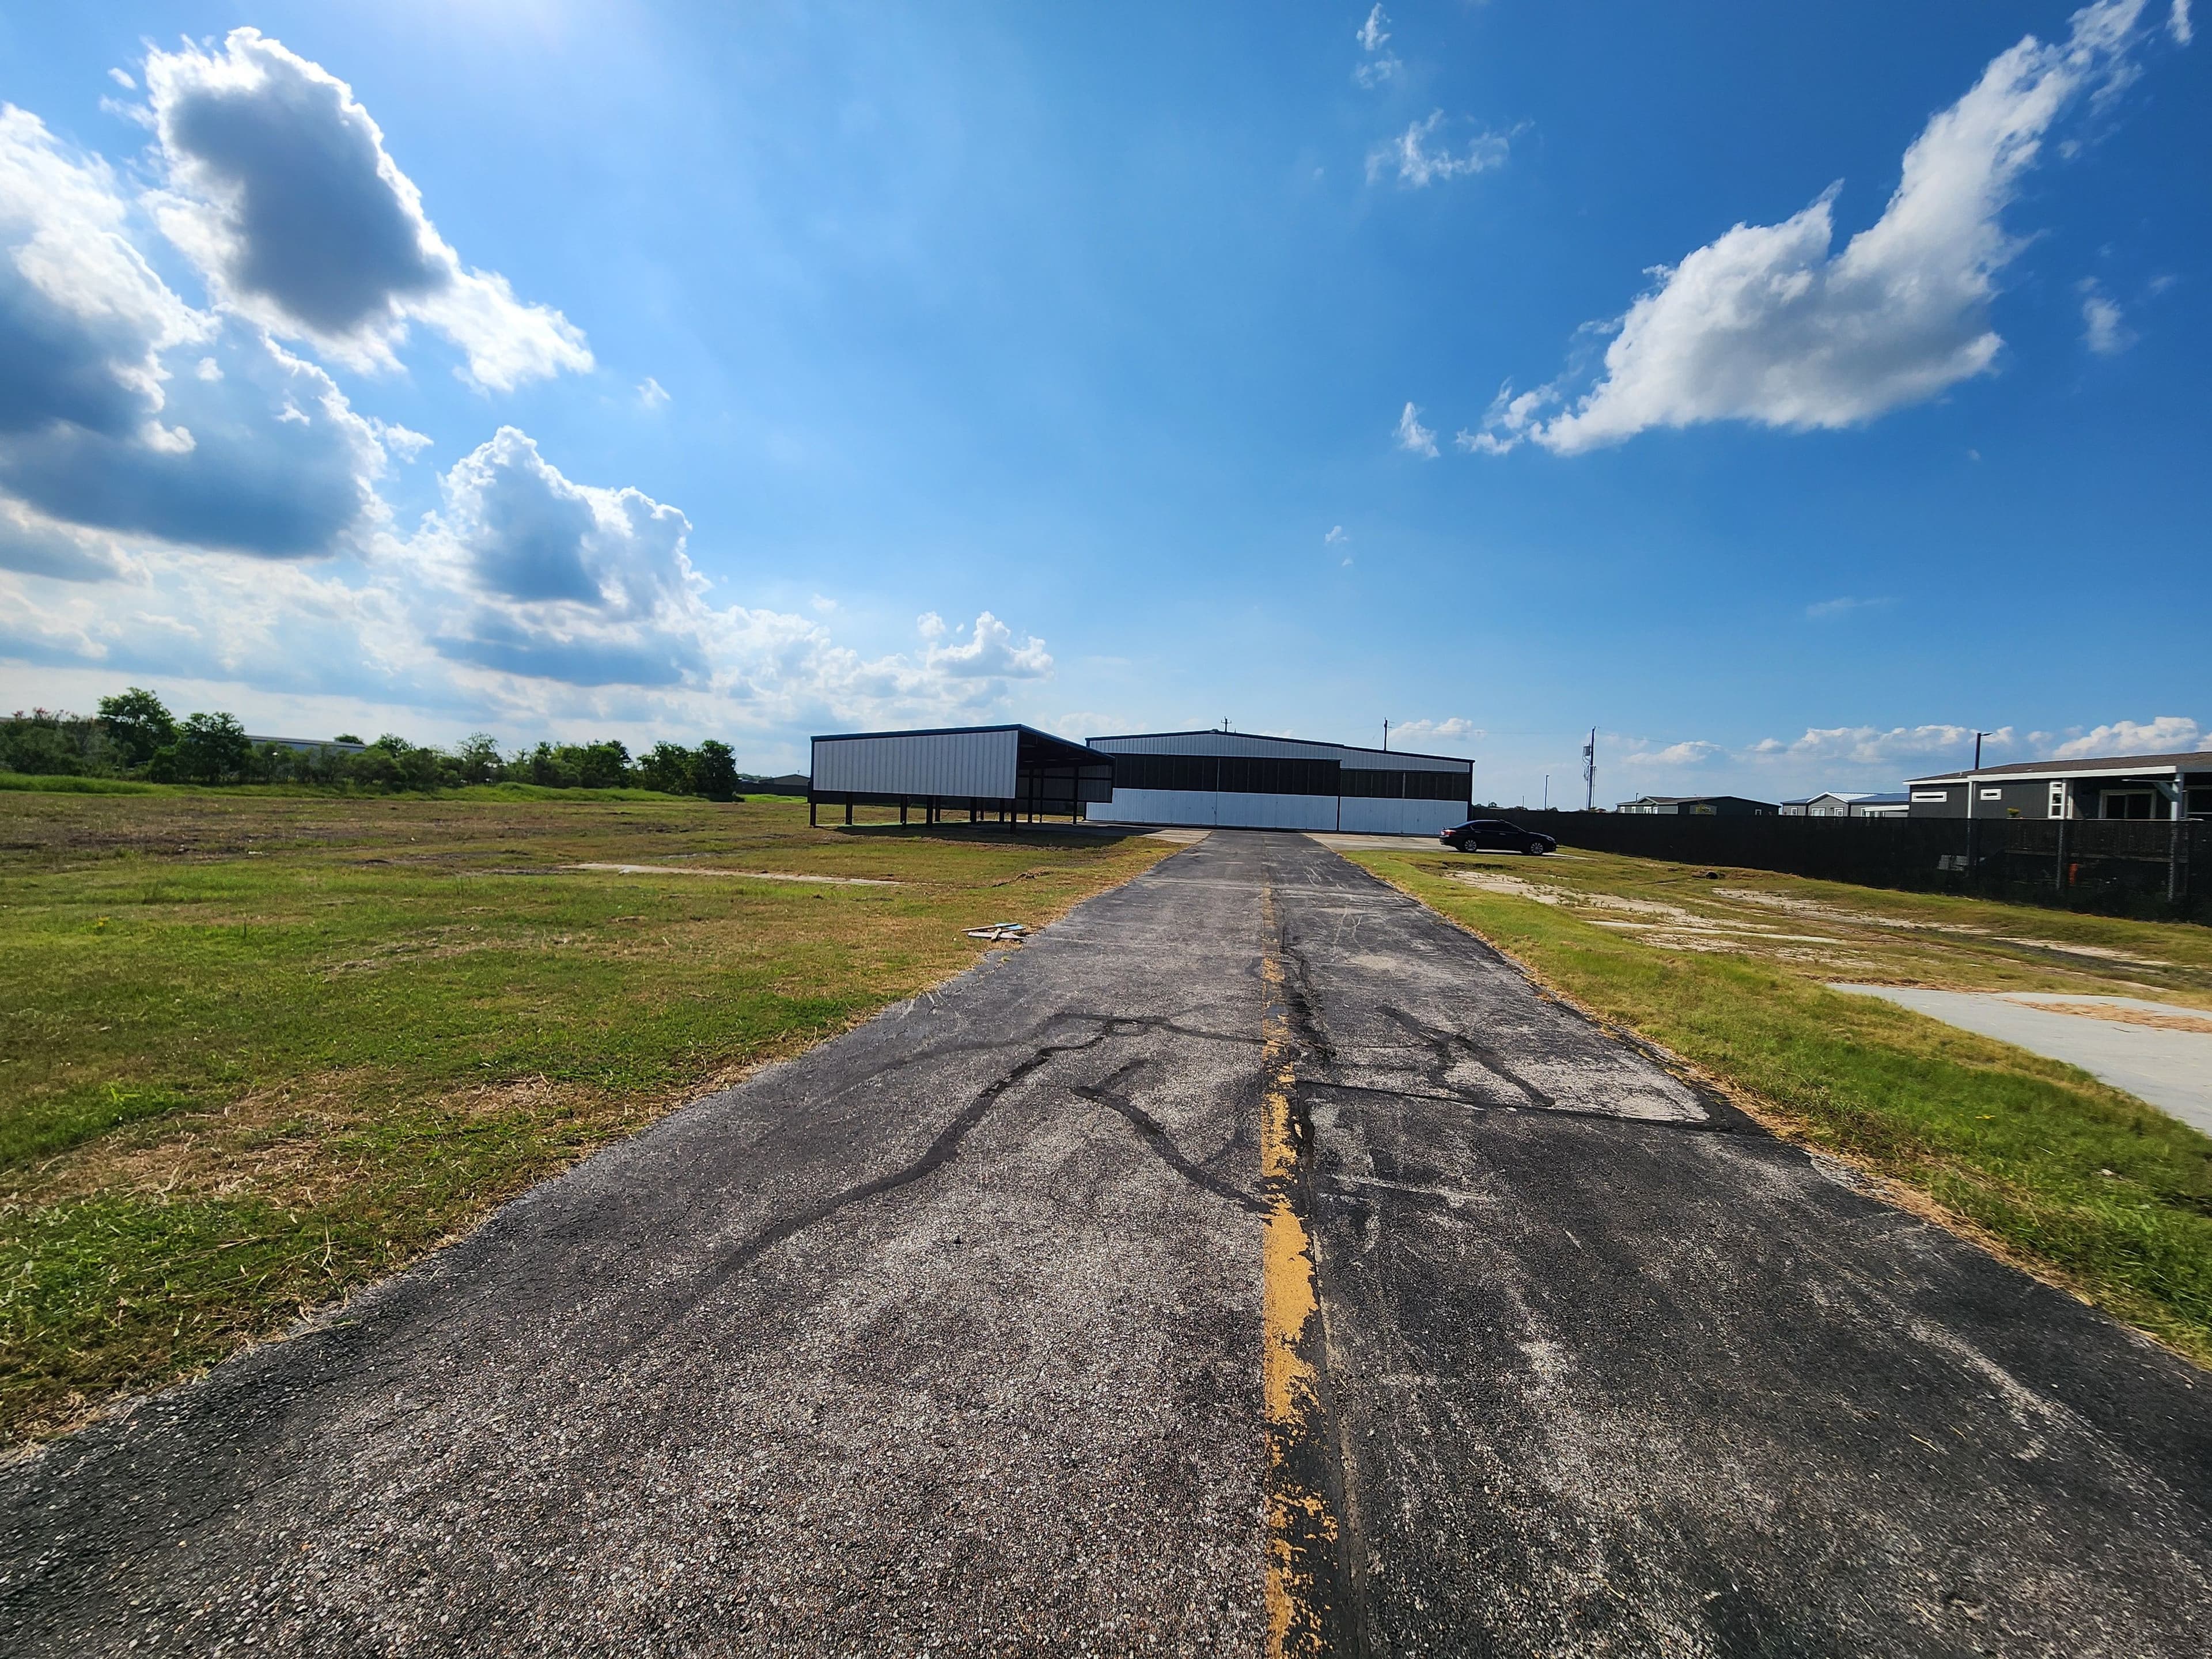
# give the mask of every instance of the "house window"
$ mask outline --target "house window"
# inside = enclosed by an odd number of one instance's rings
[[[1942,803],[1948,800],[1948,792],[1940,790],[1912,791],[1911,797],[1911,801],[1917,803]]]
[[[1984,801],[2002,800],[2002,787],[1983,787],[1980,792],[1980,799]]]
[[[2106,790],[2101,798],[2101,816],[2107,819],[2148,820],[2154,817],[2154,791],[2147,790]]]

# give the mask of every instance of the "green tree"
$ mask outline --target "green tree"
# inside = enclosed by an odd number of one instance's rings
[[[557,750],[548,742],[541,741],[520,765],[527,781],[534,785],[549,787],[574,787],[577,782],[576,769],[571,757],[574,751],[568,750]]]
[[[75,775],[88,769],[82,740],[84,723],[41,709],[27,715],[20,711],[0,724],[0,770],[45,775]]]
[[[133,769],[147,767],[159,750],[178,741],[179,732],[173,716],[155,692],[132,686],[118,696],[100,699],[98,715],[125,766]]]
[[[636,762],[637,781],[646,787],[673,794],[694,793],[696,758],[691,750],[676,744],[659,742]]]
[[[471,734],[460,744],[453,757],[460,779],[465,785],[482,785],[500,781],[506,769],[496,739],[488,733]]]
[[[581,787],[593,788],[617,787],[632,781],[629,756],[625,745],[617,740],[607,740],[586,746],[575,751],[578,781]]]
[[[725,801],[734,799],[739,786],[733,753],[726,744],[711,738],[700,743],[693,768],[693,792],[712,799]]]
[[[174,748],[178,771],[189,781],[214,784],[234,781],[246,774],[253,758],[252,746],[236,717],[223,712],[210,714],[195,712],[179,726]]]
[[[454,762],[433,746],[417,746],[398,734],[385,733],[354,759],[351,772],[356,781],[390,790],[431,791],[455,780],[459,773]]]

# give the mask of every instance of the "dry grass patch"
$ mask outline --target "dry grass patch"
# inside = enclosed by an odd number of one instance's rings
[[[702,1092],[838,1031],[954,974],[983,951],[962,930],[1007,916],[1039,925],[1174,849],[1148,839],[996,830],[808,828],[803,804],[479,794],[428,800],[172,793],[122,796],[0,793],[0,1433],[52,1433],[112,1395],[191,1371],[411,1260],[526,1186]],[[890,885],[777,882],[573,868],[688,862],[893,882]]]

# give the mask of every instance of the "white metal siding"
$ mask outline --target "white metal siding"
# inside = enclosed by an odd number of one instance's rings
[[[1341,802],[1340,828],[1348,832],[1430,836],[1468,820],[1468,805],[1463,802],[1346,797]]]
[[[1249,793],[1239,792],[1117,789],[1111,802],[1091,804],[1086,813],[1092,821],[1261,829],[1330,830],[1336,828],[1337,796]]]
[[[1109,738],[1091,740],[1091,746],[1103,752],[1201,756],[1234,756],[1278,758],[1334,759],[1355,769],[1469,771],[1469,762],[1297,739],[1273,738],[1242,733],[1200,732],[1185,734]]]
[[[1016,796],[1019,733],[1014,729],[933,733],[873,735],[813,740],[812,787],[816,792],[1007,799]]]

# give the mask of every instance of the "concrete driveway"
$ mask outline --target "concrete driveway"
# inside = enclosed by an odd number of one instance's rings
[[[1304,837],[1220,832],[944,989],[676,1116],[511,1204],[471,1238],[325,1322],[0,1472],[0,1650],[21,1655],[246,1650],[313,1653],[785,1653],[2191,1654],[2212,1649],[2212,1408],[2200,1373],[2062,1296],[1861,1194],[1532,988],[1483,945]]]
[[[2212,1017],[2203,1011],[2132,997],[2034,993],[1969,993],[1916,988],[1838,983],[1829,988],[1881,998],[1937,1019],[2075,1066],[2205,1132],[2212,1133]]]

